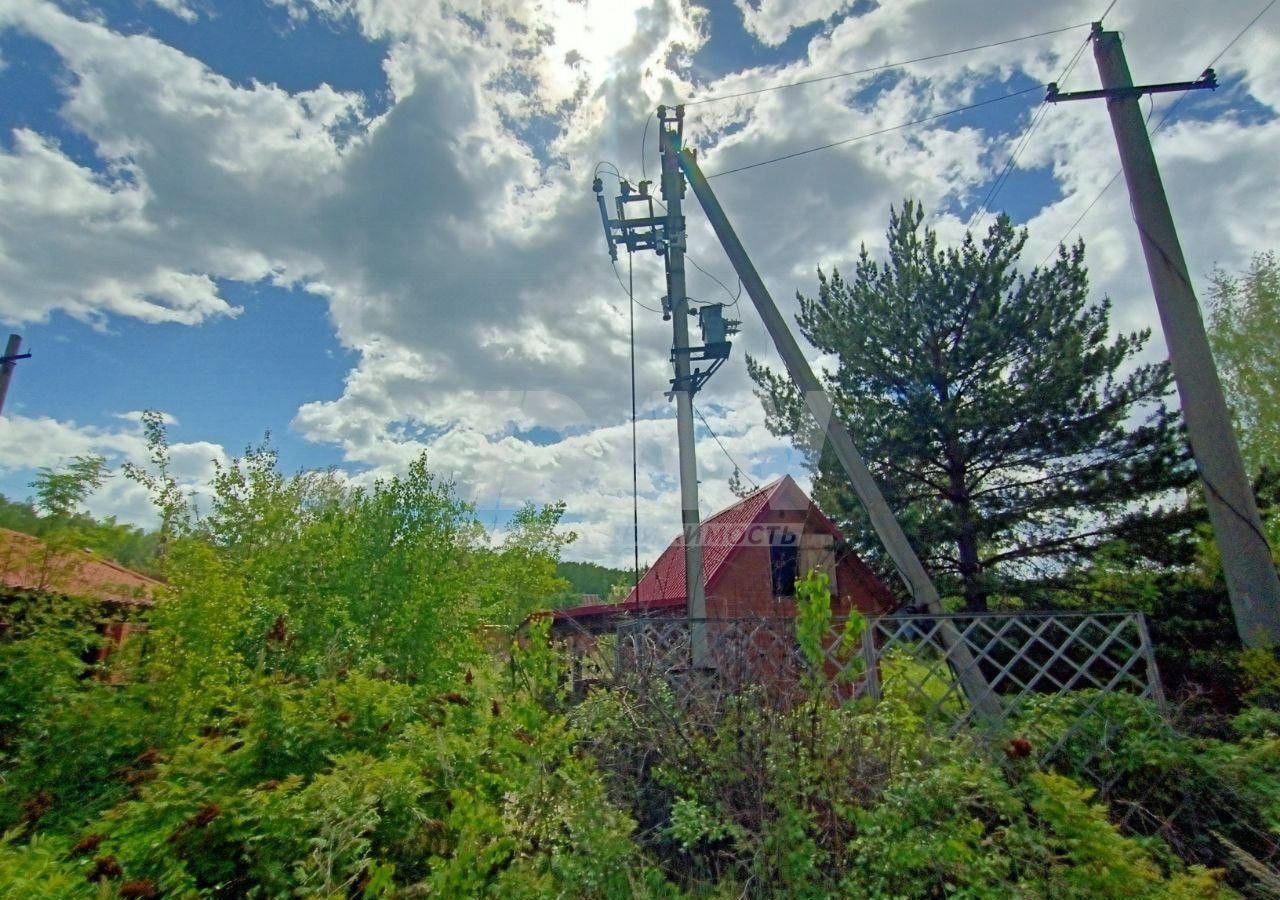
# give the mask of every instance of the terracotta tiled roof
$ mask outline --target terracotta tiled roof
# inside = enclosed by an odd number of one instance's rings
[[[734,549],[740,545],[752,526],[762,521],[770,511],[786,509],[804,509],[814,525],[836,537],[840,536],[838,529],[813,503],[788,474],[760,488],[737,503],[717,513],[701,523],[699,531],[703,550],[703,580],[706,591],[713,589]],[[686,598],[683,535],[678,535],[650,568],[621,605],[604,604],[560,610],[555,613],[556,619],[579,618],[628,609],[654,610],[685,606]]]
[[[47,592],[94,599],[121,605],[150,606],[164,586],[162,582],[84,551],[54,554],[44,542],[35,537],[0,527],[0,584],[9,589]]]

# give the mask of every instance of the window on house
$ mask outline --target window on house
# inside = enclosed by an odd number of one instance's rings
[[[832,535],[808,533],[800,537],[799,574],[802,578],[814,570],[825,573],[828,577],[828,586],[833,595],[838,593],[836,561],[836,552]]]
[[[799,573],[799,549],[795,542],[784,542],[775,540],[770,543],[770,560],[772,583],[772,590],[774,597],[793,597],[795,593],[795,583]]]

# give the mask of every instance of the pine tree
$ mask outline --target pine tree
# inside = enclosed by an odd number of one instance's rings
[[[900,213],[891,210],[886,263],[873,262],[864,246],[851,280],[820,272],[817,298],[799,295],[801,332],[817,350],[834,358],[836,367],[822,374],[837,414],[848,428],[922,558],[945,590],[959,590],[969,611],[985,610],[993,593],[1039,602],[1028,591],[1054,582],[1095,548],[1142,518],[1160,515],[1160,498],[1192,477],[1176,414],[1164,405],[1172,379],[1167,363],[1135,364],[1150,331],[1109,336],[1109,299],[1089,303],[1083,244],[1060,248],[1055,263],[1021,275],[1016,267],[1027,237],[1001,215],[979,245],[969,233],[959,247],[942,248],[918,205],[907,200]],[[772,431],[809,448],[817,501],[872,558],[879,552],[858,502],[833,454],[823,450],[794,385],[754,359],[747,360]]]

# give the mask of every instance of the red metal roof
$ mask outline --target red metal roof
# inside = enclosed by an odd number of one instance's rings
[[[35,537],[0,527],[0,585],[11,589],[48,592],[88,598],[123,605],[150,606],[165,585],[159,581],[84,551],[53,554],[46,543]]]
[[[769,512],[786,509],[804,509],[810,522],[819,529],[840,538],[840,531],[818,508],[790,476],[786,475],[760,488],[737,503],[715,514],[700,524],[699,532],[702,546],[704,590],[713,589],[734,549],[742,545],[751,527],[761,523]],[[554,615],[556,620],[574,619],[624,611],[665,609],[684,606],[686,602],[683,534],[676,537],[621,604],[602,604],[558,610]]]

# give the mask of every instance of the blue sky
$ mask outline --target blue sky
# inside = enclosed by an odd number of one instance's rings
[[[626,299],[607,260],[589,187],[601,160],[639,179],[644,122],[657,104],[736,93],[1052,31],[1041,37],[854,77],[689,106],[687,130],[710,173],[873,131],[1058,79],[1107,4],[840,0],[494,2],[444,5],[412,0],[0,0],[0,305],[0,317],[35,356],[19,365],[0,423],[0,493],[21,498],[36,470],[88,452],[141,461],[138,410],[166,412],[180,476],[194,489],[223,461],[270,433],[286,470],[334,465],[358,482],[400,471],[421,452],[498,526],[520,502],[565,500],[580,540],[570,555],[615,564],[630,558],[630,436]],[[959,238],[1040,105],[1038,90],[981,109],[716,180],[717,190],[776,297],[790,311],[796,290],[813,290],[815,268],[849,265],[862,243],[877,251],[890,204],[919,197],[944,238]],[[1214,263],[1238,269],[1255,250],[1280,247],[1280,194],[1273,190],[1280,96],[1280,14],[1272,10],[1215,64],[1224,88],[1187,97],[1155,143],[1193,273],[1202,280]],[[1113,298],[1117,329],[1151,325],[1155,315],[1121,184],[1106,192],[1074,231],[1070,228],[1119,167],[1103,106],[1081,102],[1045,109],[993,205],[1031,229],[1026,264],[1036,264],[1062,238],[1084,237],[1096,292]],[[774,357],[746,304],[734,356],[697,400],[734,462],[700,424],[698,449],[705,513],[726,504],[735,461],[758,481],[803,471],[803,455],[766,431],[741,360]],[[1235,0],[1214,5],[1117,0],[1105,22],[1123,33],[1135,78],[1147,82],[1193,79],[1265,4]],[[673,419],[665,398],[670,325],[638,308],[642,554],[652,558],[679,528]],[[91,501],[94,511],[146,522],[147,504],[137,488],[116,477]],[[729,267],[695,205],[690,207],[690,256],[732,287]],[[661,291],[661,263],[651,255],[633,260],[638,299],[652,307]],[[1063,88],[1097,86],[1087,48]],[[695,270],[689,294],[715,301],[725,290]],[[649,127],[646,169],[656,171],[655,131]],[[1151,121],[1158,122],[1175,97],[1155,98]]]

